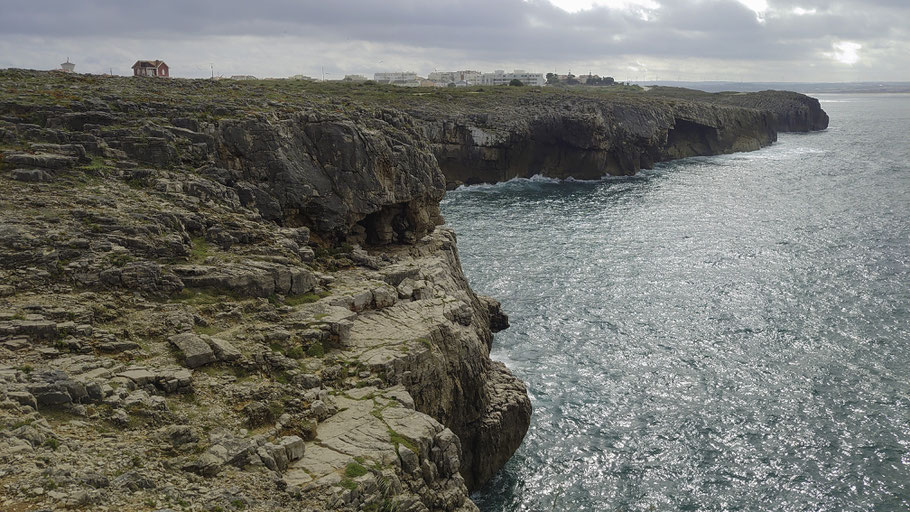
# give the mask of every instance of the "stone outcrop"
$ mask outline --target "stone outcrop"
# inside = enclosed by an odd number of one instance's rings
[[[225,120],[214,128],[216,144],[216,163],[225,169],[223,180],[232,187],[242,183],[241,202],[258,206],[264,218],[289,226],[306,226],[326,236],[344,239],[352,235],[361,242],[378,243],[412,243],[432,230],[440,221],[438,202],[442,198],[443,184],[434,159],[408,119],[394,112],[356,113],[354,118],[317,111],[295,114],[282,119]]]
[[[407,110],[421,122],[450,188],[463,184],[499,182],[518,177],[544,176],[558,178],[595,179],[608,175],[631,175],[658,162],[688,157],[756,150],[774,142],[779,131],[807,131],[827,128],[827,116],[814,98],[795,93],[772,92],[724,96],[685,90],[690,94],[673,96],[674,89],[665,94],[648,91],[648,101],[642,101],[641,95],[605,95],[571,96],[543,95],[503,99],[496,105],[465,101],[443,106],[415,102]]]
[[[755,150],[776,140],[773,115],[767,112],[697,103],[662,101],[638,102],[584,98],[547,98],[508,109],[486,111],[463,108],[450,115],[420,108],[411,109],[411,113],[424,122],[424,127],[450,188],[462,184],[505,181],[512,178],[539,175],[558,178],[595,179],[608,175],[630,175],[657,162],[685,157]]]
[[[828,116],[821,107],[818,99],[797,92],[769,90],[751,93],[710,93],[670,87],[653,87],[647,93],[653,96],[688,99],[700,102],[749,108],[771,112],[774,117],[773,128],[779,132],[805,132],[823,130],[828,127],[829,120]]]
[[[518,448],[530,422],[531,406],[523,384],[489,356],[493,332],[509,324],[496,300],[475,296],[462,272],[452,232],[442,227],[438,206],[446,184],[420,126],[408,115],[386,108],[302,106],[287,110],[263,108],[253,115],[226,99],[209,115],[186,118],[200,108],[174,107],[198,88],[218,87],[206,82],[176,81],[169,85],[186,89],[167,102],[134,104],[132,87],[161,86],[137,81],[5,71],[0,82],[24,94],[0,101],[0,184],[5,202],[0,227],[0,407],[0,473],[5,485],[0,508],[126,508],[191,506],[199,509],[472,511],[469,492],[491,477]],[[39,91],[76,83],[84,97],[63,105],[46,105]]]

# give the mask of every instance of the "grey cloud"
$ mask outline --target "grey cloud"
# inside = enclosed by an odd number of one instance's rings
[[[830,49],[835,41],[852,40],[869,48],[892,49],[891,62],[882,64],[890,69],[910,66],[906,53],[908,30],[900,20],[910,19],[910,3],[906,0],[769,0],[770,8],[761,22],[753,11],[735,0],[659,0],[659,9],[622,10],[601,7],[569,14],[544,0],[383,0],[338,0],[333,2],[306,0],[224,0],[135,2],[118,0],[87,0],[79,2],[56,0],[3,0],[3,14],[0,18],[0,41],[13,48],[20,41],[70,41],[74,46],[89,45],[98,39],[180,45],[197,50],[217,39],[222,42],[244,36],[274,41],[277,48],[284,39],[303,42],[297,60],[318,57],[307,53],[309,48],[362,42],[371,62],[381,61],[384,55],[438,55],[462,62],[536,62],[549,66],[569,61],[616,61],[625,58],[683,59],[694,58],[727,61],[740,67],[767,62],[791,62],[795,72]],[[13,57],[0,55],[0,66],[20,65]],[[816,14],[799,16],[792,12],[794,8],[815,9]],[[252,52],[239,43],[236,52]]]

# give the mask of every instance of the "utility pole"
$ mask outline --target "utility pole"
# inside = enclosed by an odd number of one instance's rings
[[[214,78],[213,63],[210,63],[211,75],[211,79],[213,80]]]

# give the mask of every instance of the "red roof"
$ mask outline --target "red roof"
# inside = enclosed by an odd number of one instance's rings
[[[163,64],[166,66],[165,62],[161,60],[153,60],[155,61],[147,60],[139,60],[131,67],[134,69],[138,67],[143,68],[148,67],[157,68]]]

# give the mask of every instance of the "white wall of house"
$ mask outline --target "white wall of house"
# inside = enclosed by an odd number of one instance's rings
[[[374,74],[374,80],[381,83],[406,82],[417,81],[418,78],[415,72],[381,72]]]
[[[506,73],[502,70],[497,70],[492,73],[484,73],[481,78],[481,85],[508,85],[514,79],[521,81],[524,85],[535,86],[543,86],[546,82],[544,75],[541,73],[530,73],[524,70],[515,70],[511,73]]]

